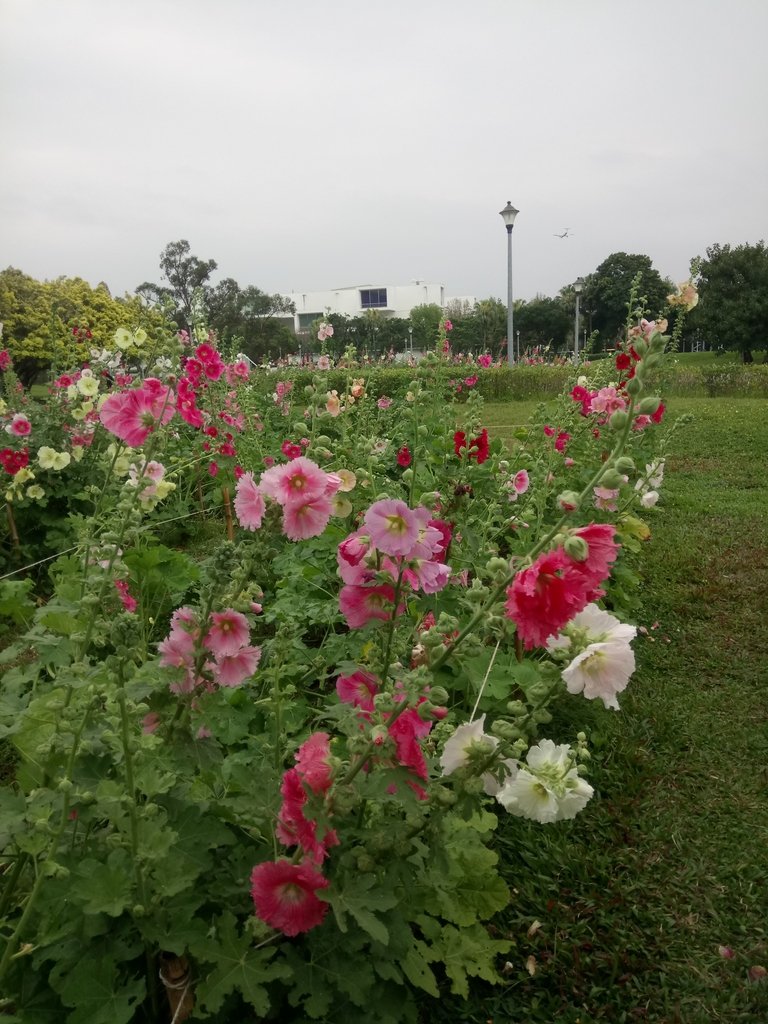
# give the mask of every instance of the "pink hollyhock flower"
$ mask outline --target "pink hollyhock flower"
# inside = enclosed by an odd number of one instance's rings
[[[208,472],[211,477],[214,478],[218,475],[219,471],[219,467],[217,462],[213,461],[208,464]]]
[[[596,395],[592,398],[591,405],[591,411],[602,413],[609,417],[614,411],[622,411],[626,409],[626,400],[620,395],[614,387],[606,387],[599,390]]]
[[[617,501],[620,492],[620,488],[608,488],[601,486],[596,486],[593,488],[594,504],[597,509],[605,511],[618,511],[618,505]]]
[[[231,655],[220,655],[216,657],[211,669],[215,680],[220,686],[229,687],[236,687],[255,672],[259,664],[262,652],[260,647],[244,646]]]
[[[14,451],[8,447],[0,451],[0,463],[8,474],[14,476],[22,469],[27,467],[29,460],[28,450],[26,448],[18,451]]]
[[[247,530],[254,531],[260,529],[265,511],[265,504],[264,497],[259,487],[254,481],[253,472],[242,473],[237,482],[234,506],[240,525]]]
[[[374,503],[365,513],[364,522],[369,532],[373,545],[383,553],[393,556],[405,556],[410,552],[419,535],[419,521],[404,501],[393,499],[384,499]]]
[[[452,540],[453,532],[453,528],[451,524],[445,521],[437,519],[429,519],[427,525],[430,530],[437,531],[440,535],[439,540],[435,539],[431,553],[433,558],[440,561],[447,557]]]
[[[12,360],[9,352],[4,348],[0,353],[0,371],[6,371],[10,369],[12,365]]]
[[[30,434],[31,430],[31,424],[28,418],[23,413],[16,413],[9,424],[5,428],[8,433],[17,436],[26,436]]]
[[[153,734],[159,726],[161,721],[159,714],[156,712],[149,712],[142,720],[142,732],[145,734]]]
[[[234,655],[243,647],[248,644],[250,637],[250,630],[246,616],[230,608],[220,612],[213,612],[210,617],[211,626],[204,640],[204,645],[217,658]]]
[[[544,434],[548,437],[554,437],[556,433],[556,429],[549,425],[544,425],[543,430]]]
[[[170,389],[161,386],[159,390],[153,386],[147,387],[147,381],[142,388],[111,394],[101,407],[99,415],[104,427],[131,447],[140,447],[146,439],[159,425],[167,423],[174,415],[174,397]]]
[[[427,594],[433,594],[442,590],[449,582],[451,575],[451,569],[448,565],[429,560],[417,560],[412,566],[411,571],[416,581],[414,589],[420,589]]]
[[[464,379],[464,385],[469,389],[473,388],[477,384],[478,378],[476,374],[471,376]]]
[[[327,483],[327,474],[315,463],[303,455],[284,465],[271,467],[262,473],[259,486],[262,492],[284,506],[291,503],[303,503],[310,502],[324,495]]]
[[[478,365],[483,368],[487,368],[491,366],[492,362],[492,356],[489,354],[485,354],[478,356],[477,361]]]
[[[301,746],[296,754],[296,769],[305,785],[315,794],[325,793],[330,787],[332,780],[332,768],[330,762],[330,736],[324,732],[319,732],[311,735]]]
[[[322,534],[328,523],[333,511],[332,502],[324,495],[300,503],[293,501],[284,505],[283,516],[283,532],[292,542],[311,538]]]
[[[515,492],[519,495],[527,492],[530,485],[529,473],[525,470],[520,470],[515,475],[513,479],[513,487]]]
[[[194,662],[195,638],[190,634],[182,629],[173,628],[168,636],[157,645],[161,656],[159,662],[162,667],[183,668],[191,668]]]
[[[407,445],[403,445],[397,453],[397,462],[400,467],[406,468],[411,465],[412,457]]]
[[[365,711],[374,711],[374,698],[378,692],[378,685],[376,677],[370,673],[361,669],[348,676],[339,676],[336,683],[337,694],[342,702],[351,704]]]
[[[453,327],[453,325],[451,321],[447,319],[444,322],[444,329],[447,331],[452,331]]]
[[[385,410],[389,408],[393,404],[393,400],[387,396],[383,396],[378,399],[377,403],[377,407],[381,410]]]
[[[395,593],[393,587],[387,584],[374,586],[345,585],[341,590],[339,596],[339,604],[340,610],[350,628],[361,628],[374,619],[388,621],[391,617],[393,612]]]
[[[302,850],[316,864],[321,864],[327,856],[329,847],[339,845],[338,836],[334,830],[326,830],[322,838],[318,837],[318,822],[307,817],[304,810],[309,798],[308,792],[309,787],[304,785],[304,778],[297,767],[284,772],[280,790],[283,800],[279,813],[275,833],[279,841],[287,846],[298,845]]]
[[[129,593],[129,586],[128,581],[116,580],[114,585],[119,595],[124,610],[130,613],[135,613],[138,606],[136,599]]]
[[[401,765],[407,768],[422,779],[427,779],[427,766],[419,740],[428,734],[432,726],[432,722],[422,720],[415,708],[410,708],[398,716],[388,729],[389,735],[394,739],[396,748],[397,758]]]
[[[571,435],[566,432],[563,431],[559,432],[556,440],[554,446],[557,451],[563,453],[565,450],[567,443],[571,438]]]
[[[639,414],[633,419],[632,428],[635,431],[641,431],[648,428],[652,423],[651,417],[645,414]]]
[[[281,452],[290,460],[294,460],[303,454],[303,450],[301,446],[285,439],[281,446]]]
[[[506,615],[516,623],[518,632],[527,649],[544,645],[549,637],[560,632],[563,626],[592,600],[592,578],[580,571],[580,566],[569,558],[563,549],[559,547],[539,556],[531,566],[519,572],[507,590]]]
[[[267,924],[290,937],[309,931],[322,923],[329,905],[319,900],[316,895],[317,890],[328,888],[329,883],[317,869],[308,863],[293,864],[286,859],[273,862],[265,862],[254,867],[251,876],[251,892],[257,916]]]
[[[588,545],[589,551],[586,561],[575,563],[577,570],[587,577],[591,587],[599,587],[610,574],[612,564],[616,559],[621,546],[615,542],[616,528],[611,524],[600,524],[594,523],[571,531],[573,535],[582,538]],[[590,601],[595,599],[590,596]]]

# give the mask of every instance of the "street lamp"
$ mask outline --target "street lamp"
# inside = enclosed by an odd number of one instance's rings
[[[574,363],[578,363],[579,359],[579,327],[580,305],[580,296],[583,290],[584,284],[583,278],[579,277],[574,284],[574,289],[576,297],[575,316],[574,341]]]
[[[512,231],[515,219],[519,211],[513,207],[509,200],[505,207],[500,213],[503,219],[507,231],[508,271],[508,302],[507,325],[507,352],[509,365],[514,365],[514,353],[513,310],[512,250]]]

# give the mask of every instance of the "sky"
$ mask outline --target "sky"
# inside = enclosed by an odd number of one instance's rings
[[[445,285],[447,296],[507,297],[507,237],[499,212],[508,200],[519,210],[513,233],[514,298],[553,295],[616,251],[648,254],[660,274],[682,282],[692,259],[714,243],[753,243],[768,236],[767,0],[389,0],[384,4],[337,0],[0,0],[0,269],[11,265],[39,279],[76,275],[119,294],[160,278],[159,255],[168,242],[187,238],[195,256],[218,261],[214,282],[228,276],[271,293],[404,284],[416,279]]]

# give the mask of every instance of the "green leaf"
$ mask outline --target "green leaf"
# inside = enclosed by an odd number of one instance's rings
[[[358,875],[345,882],[342,889],[329,891],[325,897],[332,907],[341,931],[346,931],[346,914],[350,914],[361,928],[375,940],[386,946],[390,940],[387,928],[374,914],[373,910],[384,911],[394,908],[400,900],[390,889],[375,891],[376,879],[371,875]]]
[[[468,977],[478,977],[493,984],[499,982],[495,964],[495,958],[507,952],[512,944],[508,941],[491,939],[486,930],[479,924],[459,929],[449,924],[442,928],[439,940],[433,948],[431,956],[443,962],[446,973],[451,981],[451,992],[466,999],[469,994]]]
[[[413,945],[408,951],[401,964],[404,973],[411,983],[435,998],[439,998],[439,991],[434,973],[429,966],[426,957],[429,951],[425,943],[420,940],[415,940]]]
[[[134,876],[131,858],[127,851],[119,848],[111,851],[105,863],[89,858],[82,860],[73,873],[72,894],[82,902],[82,907],[86,913],[105,913],[113,917],[119,916],[127,906],[133,902],[134,887],[133,882]]]
[[[265,983],[277,979],[285,980],[290,977],[290,969],[283,963],[269,963],[275,952],[274,947],[255,949],[249,934],[239,935],[237,927],[237,922],[233,914],[226,912],[216,921],[215,935],[191,947],[193,953],[198,959],[217,965],[198,983],[197,992],[201,1007],[214,1013],[220,1009],[226,996],[237,990],[260,1016],[265,1016],[271,1007]]]
[[[87,956],[77,963],[68,975],[60,992],[61,1000],[74,1011],[67,1017],[67,1024],[129,1024],[133,1020],[137,1007],[147,993],[144,979],[136,978],[121,983],[116,963],[108,956],[100,958]]]

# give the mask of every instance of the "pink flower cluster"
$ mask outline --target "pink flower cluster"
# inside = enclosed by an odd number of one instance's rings
[[[26,448],[16,451],[9,448],[5,448],[0,451],[0,463],[7,474],[14,476],[22,469],[27,467],[29,463],[29,454]]]
[[[296,541],[318,536],[325,530],[333,510],[331,498],[340,488],[342,481],[336,474],[327,473],[311,460],[300,454],[284,465],[270,467],[261,474],[260,482],[256,484],[252,473],[245,473],[239,478],[236,486],[235,509],[241,525],[247,530],[255,530],[260,528],[265,509],[265,496],[279,504],[283,511],[283,531],[289,539]]]
[[[12,366],[12,360],[9,352],[5,349],[0,351],[0,372],[4,372],[10,370]]]
[[[176,610],[172,616],[170,634],[158,645],[161,666],[184,670],[182,679],[171,684],[171,691],[178,693],[189,693],[200,687],[211,689],[210,683],[224,687],[236,687],[256,671],[261,657],[261,648],[250,645],[250,631],[247,619],[244,615],[232,609],[212,613],[205,624],[200,623],[194,609],[183,607]]]
[[[428,509],[421,507],[411,510],[405,502],[393,499],[383,499],[374,503],[365,514],[363,526],[351,534],[339,545],[337,556],[339,571],[344,584],[339,596],[339,606],[350,628],[360,628],[374,619],[389,620],[394,612],[397,581],[413,590],[431,594],[442,590],[450,580],[451,568],[443,562],[451,537],[451,528],[447,523],[432,519]]]
[[[27,416],[22,413],[15,413],[12,417],[10,421],[5,427],[6,432],[14,436],[28,436],[31,432],[31,424]]]
[[[568,555],[564,547],[560,546],[539,556],[531,566],[519,572],[507,590],[506,615],[516,623],[517,630],[527,649],[545,645],[550,636],[556,635],[575,615],[604,594],[601,585],[610,573],[610,567],[618,553],[619,545],[614,542],[615,526],[608,524],[592,524],[572,531],[572,535],[586,542],[588,552],[586,558],[580,561]]]

